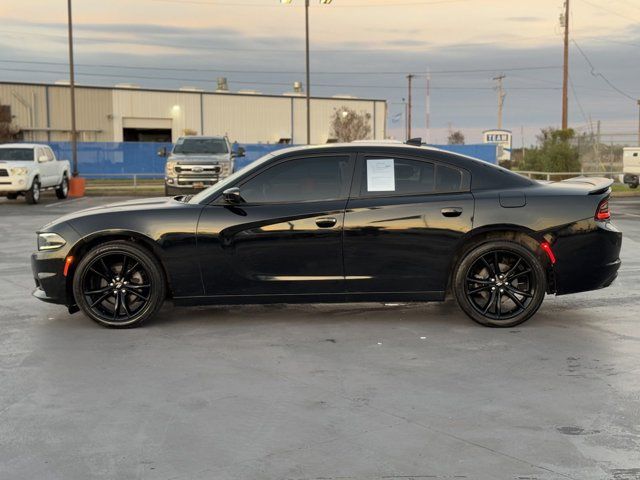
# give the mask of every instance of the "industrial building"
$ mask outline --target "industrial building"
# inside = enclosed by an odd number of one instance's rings
[[[279,95],[268,95],[250,91],[229,92],[224,81],[216,91],[205,91],[191,87],[174,90],[149,89],[127,84],[112,87],[76,86],[78,140],[86,142],[108,142],[141,141],[170,142],[185,134],[228,135],[231,141],[242,143],[283,143],[306,144],[306,99],[300,91]],[[19,128],[24,141],[50,142],[70,140],[70,90],[68,84],[45,84],[0,82],[0,105],[9,105],[13,125]],[[331,138],[330,121],[335,111],[343,107],[371,115],[372,139],[385,139],[387,107],[385,100],[341,97],[313,97],[311,101],[311,143],[325,143]]]

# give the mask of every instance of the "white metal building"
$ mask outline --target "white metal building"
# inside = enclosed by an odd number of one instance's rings
[[[228,135],[231,141],[243,143],[275,143],[286,141],[295,144],[306,144],[306,100],[303,94],[267,95],[250,92],[211,92],[188,88],[173,90],[146,89],[133,86],[99,87],[88,86],[76,86],[78,141],[174,141],[182,134]],[[25,141],[66,141],[70,139],[70,106],[68,85],[0,82],[0,105],[10,105],[13,124],[21,129]],[[311,103],[311,143],[326,143],[330,136],[330,119],[336,110],[345,107],[371,115],[372,139],[385,139],[387,107],[385,100],[348,97],[313,97]]]

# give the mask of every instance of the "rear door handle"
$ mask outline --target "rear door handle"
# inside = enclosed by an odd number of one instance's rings
[[[337,222],[337,219],[332,217],[328,217],[324,218],[320,218],[316,220],[316,225],[321,228],[331,228],[335,226]]]
[[[448,207],[450,208],[445,208],[441,209],[441,212],[443,216],[448,217],[456,217],[460,216],[463,210],[462,208],[456,207]]]

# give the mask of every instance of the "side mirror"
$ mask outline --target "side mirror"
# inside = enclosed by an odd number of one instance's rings
[[[228,203],[234,204],[243,203],[244,201],[241,196],[239,187],[234,187],[226,190],[222,193],[224,201]]]
[[[157,151],[157,155],[160,157],[167,157],[168,154],[167,149],[166,147],[162,147]]]
[[[235,155],[237,157],[244,157],[246,152],[245,148],[242,147],[238,147],[238,148]]]
[[[38,162],[40,163],[44,163],[48,161],[49,160],[47,156],[46,155],[42,155],[38,157]]]

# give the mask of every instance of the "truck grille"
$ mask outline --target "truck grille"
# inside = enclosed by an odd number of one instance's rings
[[[221,171],[221,167],[218,165],[176,165],[175,170],[176,172],[184,175],[205,176],[213,174],[217,174]]]
[[[0,169],[0,177],[8,177],[9,175],[8,176],[8,171],[5,169]]]

